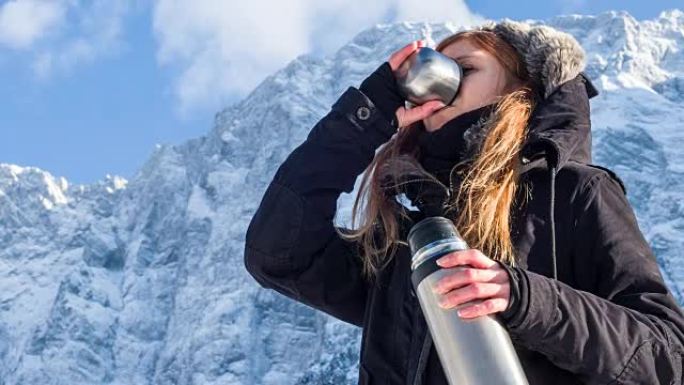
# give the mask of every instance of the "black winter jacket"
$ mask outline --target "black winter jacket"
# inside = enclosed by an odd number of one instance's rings
[[[589,98],[598,93],[589,80],[582,74],[562,85],[536,107],[529,124],[529,135],[523,149],[520,179],[532,187],[532,198],[515,212],[513,238],[519,267],[513,267],[521,295],[512,318],[499,318],[509,332],[530,384],[683,384],[684,315],[663,280],[655,257],[643,236],[621,180],[609,169],[591,164]],[[278,169],[247,229],[244,261],[246,268],[259,284],[363,329],[358,384],[371,385],[447,384],[410,280],[410,252],[402,245],[390,263],[371,284],[361,277],[361,261],[354,245],[341,239],[333,229],[339,194],[352,192],[355,180],[371,162],[377,148],[388,140],[396,131],[366,94],[350,86]],[[406,224],[404,237],[412,223]]]

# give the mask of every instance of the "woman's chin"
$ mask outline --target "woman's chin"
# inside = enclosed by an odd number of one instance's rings
[[[461,114],[460,108],[451,105],[445,107],[441,109],[424,119],[422,121],[426,131],[433,132],[441,128],[443,124]]]

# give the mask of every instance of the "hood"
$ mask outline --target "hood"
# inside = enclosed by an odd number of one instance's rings
[[[567,161],[572,160],[584,163],[591,163],[591,139],[589,99],[598,95],[598,91],[583,72],[586,64],[584,51],[575,38],[569,34],[544,25],[531,25],[527,23],[504,19],[498,23],[490,22],[475,29],[494,32],[512,46],[520,55],[537,89],[537,102],[529,121],[527,138],[523,145],[520,168],[521,173],[540,167],[554,166],[557,170],[563,167]]]
[[[586,65],[584,51],[575,38],[569,34],[544,25],[536,25],[504,19],[498,23],[490,22],[476,29],[491,31],[513,46],[520,55],[533,82],[536,86],[537,99],[527,127],[527,136],[522,147],[519,168],[521,175],[535,168],[545,168],[549,174],[549,209],[548,216],[553,278],[557,279],[555,228],[555,181],[557,172],[570,160],[586,163],[591,163],[591,132],[589,99],[599,94],[583,71]]]
[[[531,25],[527,23],[504,19],[498,23],[490,22],[477,29],[492,31],[515,48],[520,55],[532,80],[536,84],[537,98],[535,108],[530,117],[527,129],[528,133],[522,147],[519,168],[521,175],[533,169],[544,168],[549,172],[549,208],[548,217],[553,279],[557,279],[555,228],[555,181],[557,173],[568,161],[572,160],[583,163],[591,163],[591,132],[589,99],[599,94],[583,71],[586,64],[584,51],[575,38],[569,34],[544,25]]]
[[[521,174],[539,165],[539,162],[532,162],[536,159],[541,159],[560,170],[570,160],[586,164],[592,162],[591,148],[592,144],[589,99],[596,96],[598,92],[586,75],[581,73],[559,86],[545,99],[539,101],[532,114],[528,127],[528,135],[521,151]]]

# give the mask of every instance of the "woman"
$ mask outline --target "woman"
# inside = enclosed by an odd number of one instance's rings
[[[683,384],[684,314],[665,285],[653,253],[642,235],[620,179],[608,169],[591,164],[589,99],[598,93],[583,73],[584,53],[572,36],[550,28],[505,20],[447,37],[435,48],[460,63],[466,69],[459,94],[449,107],[434,101],[406,110],[392,72],[420,46],[417,41],[396,52],[357,88],[349,87],[279,168],[268,188],[246,234],[245,265],[252,276],[263,286],[363,328],[359,384],[447,384],[410,281],[410,253],[405,241],[409,227],[427,215],[442,214],[451,218],[472,249],[444,255],[439,264],[451,271],[438,285],[444,309],[454,309],[454,316],[469,318],[490,314],[498,317],[509,332],[530,384]],[[363,220],[355,230],[336,228],[333,221],[340,192],[352,192],[356,178],[367,169],[352,215]],[[405,205],[401,192],[413,203]]]

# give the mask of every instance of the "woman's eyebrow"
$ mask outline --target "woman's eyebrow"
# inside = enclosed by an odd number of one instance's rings
[[[460,57],[452,58],[453,59],[458,61],[460,60],[474,58],[474,56],[466,54],[467,55],[458,56]]]

